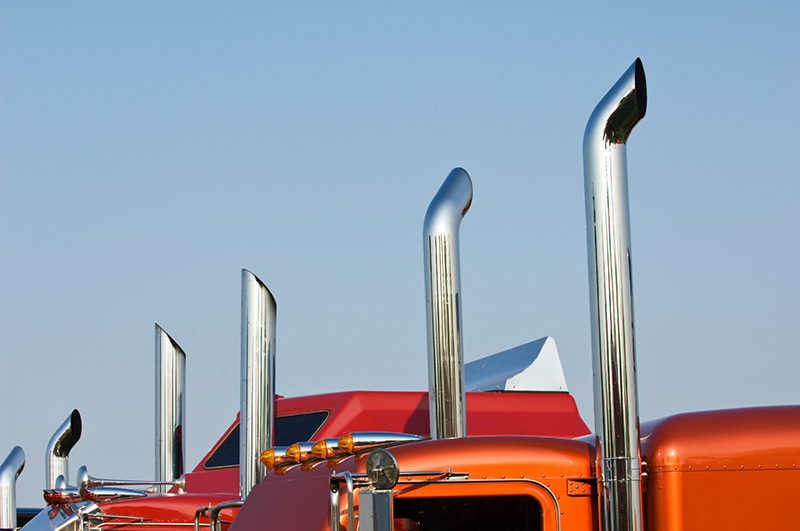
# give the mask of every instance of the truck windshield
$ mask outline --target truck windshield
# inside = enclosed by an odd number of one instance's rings
[[[319,429],[328,417],[329,411],[319,411],[301,414],[275,417],[275,446],[288,446],[300,442],[309,441]],[[239,426],[238,424],[219,445],[204,463],[203,468],[207,470],[211,469],[235,466],[239,465]]]
[[[420,498],[397,498],[394,502],[394,522],[403,521],[406,528],[422,531],[472,531],[497,529],[507,531],[537,531],[542,529],[542,508],[534,498],[527,496],[494,496],[488,497]]]

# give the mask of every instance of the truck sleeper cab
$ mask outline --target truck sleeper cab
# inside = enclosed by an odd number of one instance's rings
[[[25,530],[50,529],[68,529],[82,521],[88,526],[111,526],[117,529],[133,526],[151,529],[174,529],[175,525],[193,526],[197,508],[212,506],[239,498],[238,443],[238,418],[192,472],[186,473],[184,492],[179,494],[176,487],[166,494],[150,494],[133,497],[134,492],[123,492],[120,498],[107,500],[100,498],[69,504],[54,504],[25,526]],[[349,432],[401,432],[427,438],[429,431],[427,394],[423,392],[386,392],[353,391],[292,398],[277,398],[275,442],[281,446],[304,441],[339,437]],[[567,392],[487,392],[483,393],[467,393],[467,412],[470,435],[529,434],[547,435],[555,437],[575,437],[588,434],[589,430],[580,417],[573,398]],[[266,477],[268,483],[292,471],[290,466]],[[221,513],[221,522],[231,522],[236,509],[227,509]],[[207,513],[198,518],[198,524],[205,527],[209,524]],[[322,483],[327,484],[329,471],[323,474]],[[326,505],[327,486],[322,491]]]
[[[596,448],[593,436],[571,439],[531,436],[484,436],[413,442],[387,448],[396,461],[399,472],[397,482],[390,491],[392,527],[383,528],[366,521],[374,515],[373,503],[362,504],[364,492],[377,492],[368,473],[369,452],[341,460],[294,467],[279,474],[272,474],[253,490],[249,499],[237,514],[230,531],[261,529],[355,530],[350,521],[358,522],[358,530],[467,531],[490,529],[559,530],[599,530]],[[795,504],[800,487],[800,406],[777,406],[679,414],[642,425],[644,528],[651,531],[786,529],[800,529],[800,517]],[[327,505],[324,501],[326,487],[330,491]]]

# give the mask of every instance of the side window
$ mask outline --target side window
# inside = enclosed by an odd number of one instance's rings
[[[327,419],[329,415],[329,411],[316,412],[276,417],[275,422],[275,446],[288,446],[295,443],[310,440]],[[237,425],[219,445],[204,463],[203,468],[207,470],[235,466],[239,466],[239,425]]]
[[[401,521],[407,528],[422,531],[477,531],[481,530],[536,531],[542,529],[542,508],[536,499],[528,496],[493,496],[487,497],[423,498],[397,498],[394,502],[394,512],[395,522]]]

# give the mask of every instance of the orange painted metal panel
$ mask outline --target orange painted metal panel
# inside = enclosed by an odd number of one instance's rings
[[[800,406],[778,406],[680,414],[642,425],[642,452],[646,465],[647,477],[644,483],[645,522],[647,531],[684,531],[706,529],[746,530],[774,528],[779,529],[800,529],[800,511],[796,506],[800,489]]]

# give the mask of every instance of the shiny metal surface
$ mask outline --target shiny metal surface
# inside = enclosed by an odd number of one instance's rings
[[[384,446],[390,446],[425,440],[425,437],[405,433],[383,432],[353,432],[340,438],[338,444],[339,449],[346,452],[361,453],[373,448]],[[349,441],[349,445],[342,442],[346,439]]]
[[[295,462],[300,463],[304,462],[310,459],[316,458],[312,452],[312,449],[315,443],[310,441],[302,441],[288,447],[285,453],[285,456]]]
[[[800,490],[800,405],[788,405],[683,413],[643,423],[641,427],[642,455],[647,462],[647,487],[644,491],[645,505],[645,528],[649,531],[667,531],[697,529],[749,530],[800,529],[800,513],[797,509],[797,495]]]
[[[23,450],[20,446],[15,446],[0,466],[0,529],[8,529],[17,527],[16,487],[16,481],[23,469],[25,464],[25,455]]]
[[[210,503],[208,506],[200,507],[195,510],[194,517],[194,530],[199,531],[200,527],[200,523],[199,521],[201,516],[206,516],[207,518],[209,512],[212,507]],[[209,522],[209,529],[211,525]]]
[[[367,459],[366,468],[366,474],[370,483],[375,489],[390,490],[396,485],[400,475],[399,465],[393,455],[385,449],[379,448],[370,453]]]
[[[338,448],[338,438],[334,438],[325,438],[315,443],[312,447],[312,454],[318,458],[323,459],[327,459],[344,453],[344,451]]]
[[[278,468],[296,465],[297,463],[286,455],[286,453],[289,448],[288,446],[283,446],[281,447],[274,447],[267,450],[266,452],[271,452],[272,454],[271,459],[270,457],[271,464],[265,466],[270,470],[274,470]]]
[[[67,484],[67,479],[60,474],[56,480],[56,484],[54,489],[44,489],[44,500],[49,505],[78,502],[83,500],[82,496],[77,488]]]
[[[233,500],[218,504],[209,510],[209,531],[222,531],[220,523],[220,515],[222,510],[241,507],[244,502],[243,500]]]
[[[184,460],[186,445],[184,436],[185,430],[184,423],[186,416],[185,390],[186,386],[186,355],[179,345],[157,324],[155,324],[155,466],[155,476],[157,481],[165,482],[178,480],[184,473]],[[159,492],[166,492],[170,487],[161,484],[158,488]]]
[[[55,488],[57,477],[61,475],[68,478],[68,457],[71,450],[81,437],[82,425],[80,414],[76,408],[56,431],[49,441],[46,451],[46,463],[45,472],[46,474],[45,489],[51,489]]]
[[[331,476],[329,487],[330,491],[330,531],[340,531],[339,508],[339,489],[338,480]]]
[[[98,503],[125,499],[142,498],[147,496],[146,492],[118,487],[94,487],[81,490],[81,495],[84,499]]]
[[[554,339],[550,336],[465,364],[465,388],[467,392],[506,391],[528,391],[569,392]]]
[[[272,446],[274,427],[275,403],[275,370],[277,305],[273,296],[266,286],[251,272],[243,269],[242,274],[241,362],[240,421],[244,429],[240,429],[239,469],[240,473],[240,498],[245,499],[252,488],[263,480],[267,471],[259,458],[261,452]]]
[[[97,478],[89,475],[86,465],[79,467],[76,477],[76,481],[77,489],[83,494],[84,490],[99,487],[149,486],[141,491],[156,492],[156,487],[166,485],[170,487],[177,486],[180,494],[185,487],[185,479],[183,476],[177,480],[162,482],[146,480],[129,480],[107,479]]]
[[[338,531],[340,530],[339,519],[340,514],[339,505],[339,494],[340,490],[339,486],[341,482],[345,482],[345,493],[347,501],[347,508],[348,522],[347,527],[348,531],[356,531],[355,519],[354,486],[353,475],[348,471],[332,474],[330,478],[331,502],[331,531]]]
[[[82,501],[79,503],[73,503],[65,504],[49,507],[42,511],[26,524],[23,529],[26,531],[77,531],[89,528],[84,526],[84,520],[88,515],[97,514],[100,512],[97,504],[90,501]]]
[[[471,205],[473,193],[471,179],[465,170],[457,168],[451,171],[430,204],[424,220],[423,235],[427,328],[430,428],[431,437],[436,439],[466,436],[465,395],[463,361],[459,244],[458,234],[461,221]]]
[[[586,127],[583,146],[588,250],[595,407],[595,426],[597,441],[601,526],[604,531],[642,530],[639,433],[636,377],[630,231],[627,182],[626,142],[632,129],[646,112],[646,85],[642,63],[638,58],[595,108]]]
[[[392,490],[368,489],[362,489],[359,493],[359,518],[358,531],[392,531],[394,518],[392,498]]]

